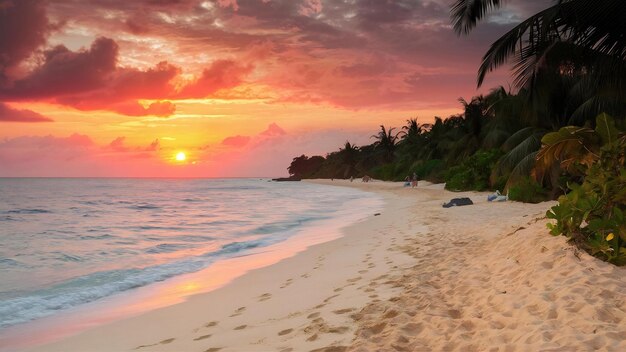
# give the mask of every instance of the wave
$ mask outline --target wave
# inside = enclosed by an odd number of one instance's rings
[[[34,208],[28,208],[24,209],[15,209],[9,210],[4,213],[8,214],[41,214],[52,213],[52,211],[44,209]]]
[[[158,254],[175,252],[182,249],[188,249],[194,247],[188,244],[179,244],[163,243],[149,248],[145,250],[145,253],[152,254]]]
[[[161,209],[161,207],[153,204],[149,204],[145,203],[146,204],[142,204],[132,205],[125,208],[131,209],[138,210],[148,210]]]
[[[98,272],[66,281],[43,290],[37,291],[21,297],[4,300],[0,306],[0,328],[6,327],[51,315],[58,311],[94,301],[114,294],[168,279],[175,276],[198,271],[206,267],[218,259],[231,257],[243,251],[270,245],[283,240],[278,238],[229,243],[222,246],[219,250],[183,260],[168,263],[144,268],[138,268]]]

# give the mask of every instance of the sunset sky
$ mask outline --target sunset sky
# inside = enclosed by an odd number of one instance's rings
[[[476,70],[488,45],[522,19],[547,4],[547,0],[514,1],[479,25],[469,36],[457,37],[450,27],[449,8],[453,0],[119,0],[0,0],[0,176],[109,176],[194,177],[283,176],[293,156],[323,154],[337,149],[347,140],[359,145],[371,143],[379,125],[402,126],[408,118],[418,117],[421,122],[431,122],[434,115],[445,117],[460,112],[459,97],[469,98],[499,84],[507,87],[510,80],[506,71],[492,73],[481,91],[476,90]]]

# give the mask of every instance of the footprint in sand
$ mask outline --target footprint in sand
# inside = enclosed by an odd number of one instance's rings
[[[192,339],[195,341],[199,341],[205,339],[206,339],[212,336],[212,334],[208,334],[208,335],[199,336],[199,337]]]
[[[280,285],[281,290],[283,288],[285,288],[292,284],[293,280],[294,279],[289,278],[291,279],[286,280],[284,284],[281,287]]]
[[[208,328],[211,327],[215,326],[219,323],[217,321],[213,321],[211,322],[210,322],[204,325],[204,327]]]
[[[234,328],[233,330],[242,330],[246,328],[248,326],[244,324],[245,325],[241,325]]]
[[[341,309],[333,311],[333,313],[338,314],[343,314],[351,312],[357,310],[354,308],[344,308],[346,309]]]
[[[328,329],[329,334],[330,333],[339,334],[343,334],[349,331],[349,327],[343,326],[339,327],[333,327]]]
[[[291,329],[286,329],[279,332],[278,334],[279,336],[283,336],[288,334],[294,331],[292,330],[294,329],[289,328]]]
[[[334,298],[340,296],[338,295],[334,295],[332,296],[331,296],[327,298],[322,302],[327,303],[328,303],[328,301],[332,300]]]
[[[140,349],[142,348],[155,346],[159,344],[168,344],[174,341],[176,339],[174,338],[171,338],[160,341],[160,342],[148,345],[142,345],[135,348],[136,349]]]
[[[204,351],[205,352],[217,352],[221,350],[223,348],[210,348]]]
[[[352,283],[357,282],[363,278],[359,276],[359,277],[354,278],[350,279],[347,280],[348,283]]]
[[[246,309],[246,307],[241,307],[236,310],[235,311],[232,315],[229,316],[232,317],[233,317],[241,315]]]
[[[260,299],[258,300],[259,302],[263,301],[268,300],[273,296],[269,293],[265,293],[258,297]]]
[[[370,271],[368,270],[361,270],[357,272],[360,274],[364,274]]]

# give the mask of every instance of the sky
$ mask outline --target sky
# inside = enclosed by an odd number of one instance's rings
[[[501,10],[489,16],[469,36],[458,37],[451,28],[449,13],[451,0],[0,0],[0,177],[253,177],[284,176],[291,160],[298,155],[325,155],[349,141],[358,145],[370,144],[380,125],[399,128],[411,117],[422,123],[461,112],[458,97],[469,98],[500,85],[509,86],[511,81],[506,70],[491,73],[481,90],[476,90],[476,71],[489,45],[521,20],[549,4],[549,0],[511,1]]]

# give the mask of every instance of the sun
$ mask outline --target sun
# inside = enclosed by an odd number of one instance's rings
[[[183,152],[178,152],[175,157],[176,160],[179,161],[185,161],[186,159],[186,154]]]

